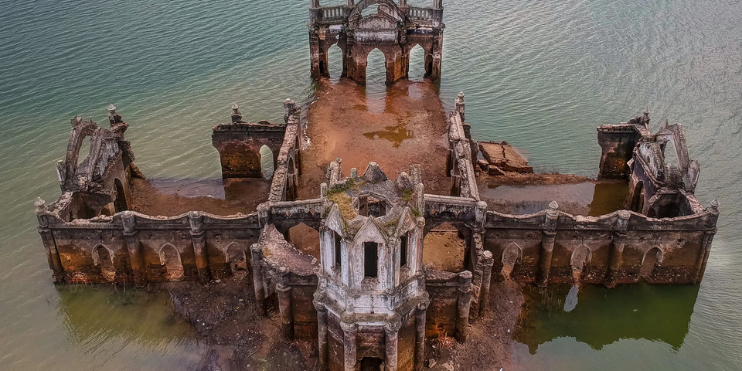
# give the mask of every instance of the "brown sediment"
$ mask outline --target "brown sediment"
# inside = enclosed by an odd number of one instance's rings
[[[175,216],[192,211],[201,211],[217,215],[223,215],[248,214],[254,212],[259,204],[266,201],[270,187],[270,183],[262,179],[246,179],[224,180],[224,188],[225,198],[210,196],[189,197],[184,195],[197,194],[202,194],[197,181],[182,186],[186,188],[190,187],[191,191],[183,191],[177,188],[169,190],[169,193],[164,192],[147,180],[133,177],[131,183],[132,195],[132,209],[143,214],[158,216]]]
[[[299,180],[299,199],[318,198],[320,184],[325,181],[328,164],[337,158],[341,158],[344,176],[349,175],[351,168],[357,168],[361,176],[370,160],[377,162],[389,178],[395,178],[402,171],[407,172],[410,164],[422,164],[423,182],[428,193],[447,194],[449,190],[449,181],[445,180],[446,160],[448,153],[446,137],[447,128],[445,110],[432,83],[402,81],[385,88],[385,92],[375,96],[370,93],[364,87],[343,79],[337,85],[325,80],[320,81],[316,101],[309,110],[307,134],[310,140],[310,146],[302,152],[302,175]]]
[[[209,348],[197,370],[220,370],[224,371],[243,370],[317,370],[316,348],[308,341],[286,341],[281,336],[280,321],[275,310],[269,310],[269,315],[267,319],[257,313],[254,297],[250,291],[250,279],[247,271],[242,271],[229,278],[206,285],[190,282],[168,283],[163,285],[163,289],[170,293],[174,312],[190,322],[197,334],[198,339]]]
[[[446,228],[449,224],[445,223],[427,234],[424,241],[423,258],[423,263],[427,266],[436,270],[459,273],[464,270],[465,250],[465,244],[464,239],[460,238],[458,230],[454,227]]]
[[[434,366],[428,368],[433,371],[466,370],[512,370],[515,366],[512,358],[513,350],[513,338],[520,320],[524,303],[523,284],[510,280],[500,281],[493,276],[490,288],[490,299],[482,316],[470,329],[466,343],[458,343],[451,338],[441,337],[427,340],[425,367],[429,366],[432,358]]]

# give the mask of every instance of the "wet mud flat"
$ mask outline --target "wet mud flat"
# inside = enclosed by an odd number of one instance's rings
[[[248,271],[240,271],[230,278],[214,281],[205,285],[193,282],[176,282],[164,284],[157,289],[170,293],[173,312],[192,325],[199,342],[209,348],[197,367],[198,371],[275,370],[318,370],[316,343],[307,341],[287,341],[282,338],[277,308],[268,307],[268,317],[263,317],[257,310],[250,283],[251,279]]]
[[[361,175],[370,161],[376,161],[389,178],[396,178],[401,171],[407,172],[410,164],[421,164],[425,193],[449,194],[450,182],[445,174],[448,151],[446,115],[437,91],[433,83],[401,81],[389,87],[360,86],[353,82],[342,79],[336,83],[322,79],[318,84],[317,99],[309,109],[307,133],[310,143],[302,152],[301,175],[299,181],[299,199],[318,198],[320,184],[324,182],[329,163],[337,158],[342,159],[343,174],[348,177],[351,168],[356,168]]]
[[[201,211],[217,215],[225,215],[248,214],[256,211],[258,205],[267,200],[271,182],[261,179],[197,180],[193,179],[179,180],[147,180],[134,177],[131,182],[132,198],[132,210],[149,215],[158,216],[175,216],[192,211]]]
[[[482,200],[487,202],[489,210],[511,214],[531,214],[547,209],[552,201],[557,201],[560,211],[575,215],[594,216],[603,215],[626,208],[629,189],[627,181],[601,180],[596,180],[580,176],[568,174],[524,174],[508,173],[501,176],[494,176],[483,174],[478,177],[478,186]]]

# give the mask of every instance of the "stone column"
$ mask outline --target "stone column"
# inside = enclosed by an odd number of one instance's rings
[[[259,244],[253,244],[251,247],[251,260],[253,283],[256,301],[257,312],[266,316],[265,307],[265,291],[262,267],[262,250]]]
[[[385,371],[396,371],[398,367],[398,344],[399,330],[401,326],[400,318],[395,318],[392,322],[388,323],[384,326],[385,332]]]
[[[354,323],[341,322],[341,328],[344,334],[343,342],[344,352],[344,371],[355,371],[357,363],[357,334],[358,326]]]
[[[61,261],[51,229],[48,228],[49,225],[46,213],[47,212],[45,201],[39,198],[35,202],[37,219],[39,224],[38,231],[42,239],[42,242],[45,248],[48,262],[50,268],[53,272],[53,283],[62,283],[64,279],[64,269],[61,263]]]
[[[713,240],[716,230],[704,233],[703,240],[701,248],[699,250],[698,257],[696,262],[695,271],[695,276],[693,282],[696,284],[700,283],[704,275],[712,244]]]
[[[456,331],[455,336],[456,340],[462,343],[465,342],[468,335],[469,327],[468,329],[469,323],[468,322],[471,303],[472,291],[472,280],[473,276],[470,271],[464,271],[459,274],[459,284],[457,306]]]
[[[318,348],[319,368],[321,371],[325,371],[329,368],[328,355],[328,310],[323,302],[324,295],[316,292],[314,300],[314,305],[317,312],[318,326]]]
[[[489,299],[492,270],[494,262],[494,258],[491,252],[487,250],[483,252],[482,263],[483,269],[482,276],[482,280],[480,292],[479,307],[479,314],[481,317],[484,313],[488,303]]]
[[[556,234],[556,228],[559,214],[557,201],[552,201],[549,205],[549,210],[546,211],[545,226],[542,237],[542,246],[539,261],[539,276],[537,282],[537,286],[544,287],[548,286],[551,265]]]
[[[279,276],[276,288],[283,334],[286,340],[294,340],[293,314],[292,295],[292,288],[290,285],[290,271],[285,267],[280,267],[278,271]]]
[[[606,279],[604,283],[606,287],[613,288],[616,286],[618,274],[622,263],[622,257],[627,235],[624,233],[614,233],[613,238],[609,265]]]
[[[321,74],[320,67],[320,56],[319,37],[318,30],[316,26],[312,26],[309,31],[310,47],[310,73],[312,78],[316,80],[320,78]],[[320,10],[310,10],[310,17],[314,18],[323,12]],[[311,8],[319,8],[319,0],[312,0],[312,4]]]
[[[124,237],[129,255],[131,267],[134,277],[135,287],[143,287],[147,282],[146,271],[146,267],[141,246],[136,228],[136,221],[134,213],[131,211],[125,211],[122,216],[122,220],[124,231]]]
[[[464,99],[465,95],[463,92],[459,92],[455,101],[455,111],[459,113],[460,117],[461,117],[462,123],[465,122],[465,103]]]
[[[203,226],[203,215],[197,211],[191,211],[189,214],[189,221],[191,228],[190,232],[192,239],[192,243],[199,277],[199,281],[203,284],[207,283],[211,280],[211,276],[209,267],[208,256],[205,241]]]
[[[417,305],[415,316],[416,333],[415,344],[415,354],[414,367],[415,371],[422,371],[424,367],[425,351],[425,339],[426,317],[426,311],[430,302],[426,295],[426,299]]]
[[[631,216],[631,212],[624,210],[620,210],[618,213],[618,217],[616,226],[616,230],[613,236],[612,246],[607,275],[604,283],[606,287],[612,288],[615,287],[622,262],[622,256],[626,241],[629,220]]]

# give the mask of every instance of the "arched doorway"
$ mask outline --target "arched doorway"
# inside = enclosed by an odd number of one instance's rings
[[[655,268],[661,263],[662,257],[662,251],[657,247],[652,247],[644,256],[641,266],[639,274],[640,279],[647,281],[653,277]]]
[[[337,83],[339,82],[344,71],[343,52],[340,47],[335,44],[330,47],[327,51],[327,76],[329,76],[332,83]]]
[[[407,75],[408,79],[417,82],[423,82],[426,75],[425,56],[425,52],[421,45],[416,45],[410,50],[409,55],[409,67]]]
[[[387,69],[386,56],[377,48],[372,49],[366,57],[366,87],[373,86],[386,85]]]
[[[180,255],[177,249],[172,244],[165,244],[160,250],[160,262],[166,269],[166,273],[165,278],[169,281],[179,281],[183,279],[184,275],[184,271]]]
[[[111,253],[109,251],[106,247],[102,245],[97,245],[94,250],[94,257],[96,261],[95,264],[99,267],[102,278],[107,282],[112,282],[114,279],[116,274]]]
[[[573,282],[577,284],[581,281],[581,276],[591,259],[591,251],[588,247],[584,245],[579,245],[573,252],[570,261],[570,265],[572,269]]]
[[[263,178],[267,180],[271,179],[274,173],[275,169],[274,159],[272,150],[268,146],[264,145],[260,148],[261,171]]]
[[[115,212],[120,212],[128,210],[128,205],[127,203],[125,190],[122,183],[120,179],[116,178],[114,182],[116,193],[116,198],[114,202]]]
[[[423,242],[423,263],[433,269],[457,273],[466,269],[467,237],[454,225],[450,223],[444,223],[432,229],[426,235]]]

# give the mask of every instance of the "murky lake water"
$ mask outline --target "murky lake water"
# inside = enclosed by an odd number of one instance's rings
[[[652,287],[640,285],[610,289],[582,287],[573,311],[563,312],[569,287],[550,289],[531,322],[519,333],[514,360],[525,369],[578,370],[658,370],[742,370],[742,228],[742,169],[739,165],[742,143],[742,2],[730,0],[708,1],[579,0],[503,1],[444,1],[446,29],[440,94],[449,110],[458,91],[466,91],[467,117],[478,140],[504,140],[527,151],[535,169],[596,176],[600,153],[594,126],[623,121],[649,107],[654,130],[666,118],[684,123],[690,152],[703,166],[696,196],[706,205],[717,197],[723,206],[719,226],[703,284],[696,286]],[[59,196],[54,163],[64,155],[70,118],[78,114],[105,122],[105,107],[113,101],[131,127],[126,137],[132,141],[140,169],[151,178],[220,179],[219,156],[210,143],[211,126],[228,119],[231,102],[239,101],[246,120],[281,120],[283,98],[303,99],[311,93],[307,41],[308,1],[98,1],[3,1],[0,5],[0,370],[172,370],[193,369],[204,351],[181,324],[167,316],[166,298],[146,298],[137,292],[54,287],[36,228],[32,202],[37,195],[51,202]],[[369,94],[383,94],[383,88],[370,86]]]

